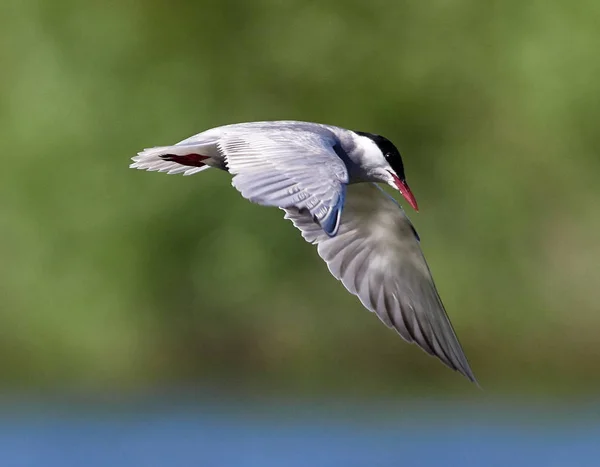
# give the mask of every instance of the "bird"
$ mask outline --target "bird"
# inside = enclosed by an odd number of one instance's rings
[[[211,128],[172,145],[146,148],[132,158],[131,168],[175,174],[192,175],[211,168],[221,169],[232,175],[231,183],[247,200],[260,205],[280,208],[308,242],[316,246],[318,254],[326,263],[331,274],[337,279],[388,327],[394,329],[404,340],[417,346],[476,384],[475,377],[447,314],[420,246],[420,237],[399,203],[379,185],[388,185],[398,191],[410,206],[418,212],[417,202],[407,182],[402,158],[398,149],[390,140],[378,134],[351,130],[327,124],[287,120],[237,123]]]

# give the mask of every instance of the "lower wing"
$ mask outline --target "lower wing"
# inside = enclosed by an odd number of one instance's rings
[[[375,184],[361,183],[348,186],[338,234],[334,237],[327,236],[305,211],[297,209],[284,209],[286,218],[291,220],[307,241],[317,245],[318,253],[326,262],[330,271],[352,294],[356,295],[367,309],[374,311],[385,324],[394,329],[407,341],[415,343],[429,354],[436,356],[449,367],[461,373],[475,383],[475,378],[447,315],[420,247],[416,231],[398,203]]]

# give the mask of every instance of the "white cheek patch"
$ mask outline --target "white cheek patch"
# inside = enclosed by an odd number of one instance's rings
[[[377,168],[391,168],[385,158],[383,154],[375,142],[369,138],[364,136],[360,136],[360,141],[363,151],[362,155],[360,157],[360,162],[364,167]]]

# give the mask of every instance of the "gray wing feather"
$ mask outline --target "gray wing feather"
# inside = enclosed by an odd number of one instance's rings
[[[423,255],[414,228],[398,203],[375,184],[362,183],[349,186],[338,232],[335,237],[328,237],[306,213],[297,209],[284,209],[286,218],[291,220],[307,241],[317,245],[318,253],[326,262],[331,273],[352,293],[356,295],[367,309],[374,311],[387,326],[393,328],[407,341],[415,343],[429,354],[436,356],[449,367],[458,371],[475,383],[475,378],[447,315],[432,278],[429,268]]]
[[[345,186],[348,182],[348,171],[345,164],[333,148],[340,143],[334,134],[324,129],[320,133],[315,131],[267,128],[260,131],[245,131],[238,129],[230,132],[224,131],[219,142],[219,147],[225,157],[227,168],[234,176],[231,184],[246,198],[259,204],[284,208],[291,207],[308,210],[313,218],[322,226],[329,221],[330,216],[339,216],[344,199]]]

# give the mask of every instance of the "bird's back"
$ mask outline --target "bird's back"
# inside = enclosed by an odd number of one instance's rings
[[[291,139],[299,138],[302,133],[307,133],[320,135],[324,138],[329,138],[333,136],[339,139],[343,139],[343,135],[350,132],[345,129],[330,125],[310,122],[287,120],[279,121],[263,121],[229,124],[213,128],[197,134],[182,141],[177,144],[184,144],[215,141],[225,137],[241,137],[261,133],[267,135],[269,134],[281,137],[286,137],[286,135]]]

